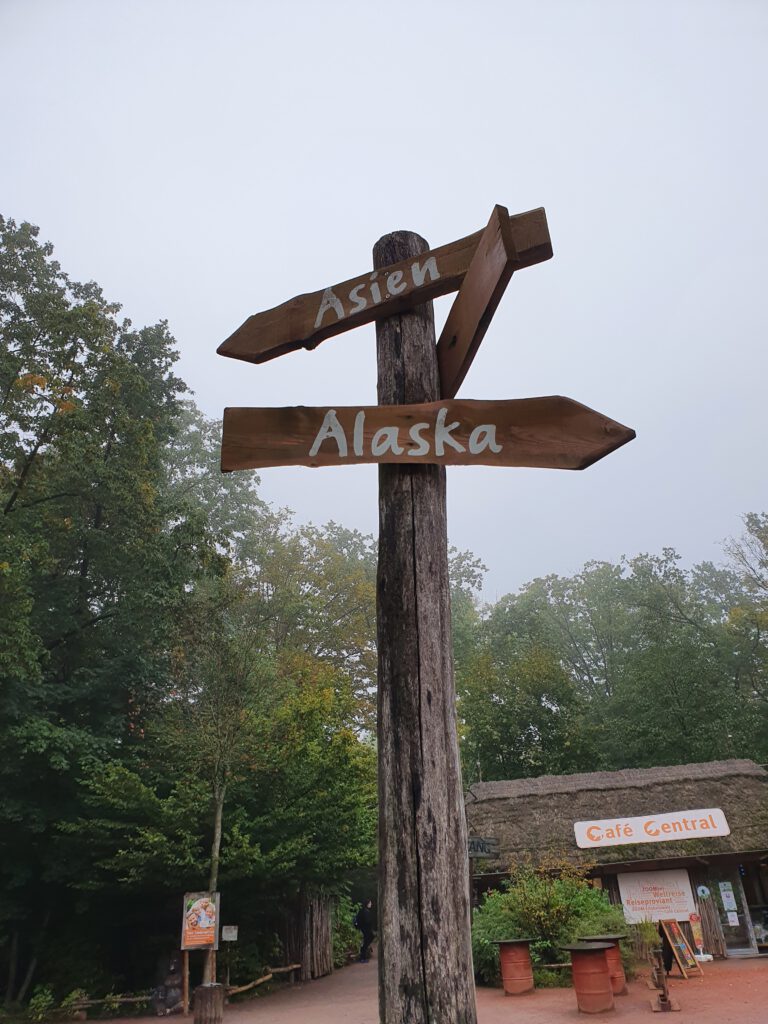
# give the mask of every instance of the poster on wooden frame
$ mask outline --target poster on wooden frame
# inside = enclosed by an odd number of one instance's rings
[[[692,950],[685,937],[679,924],[676,920],[661,920],[660,924],[673,951],[674,956],[683,976],[686,980],[689,973],[693,972],[703,976],[703,971],[696,960]]]
[[[202,949],[218,950],[219,930],[219,892],[196,892],[185,894],[183,904],[181,950]]]

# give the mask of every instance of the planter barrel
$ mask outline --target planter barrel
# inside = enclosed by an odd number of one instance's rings
[[[573,982],[579,1011],[593,1014],[614,1009],[614,1000],[606,953],[611,944],[605,943],[593,942],[567,945],[561,947],[570,953],[572,966]]]
[[[514,938],[516,939],[497,940],[503,986],[505,995],[520,995],[531,991],[535,988],[529,946],[532,938]]]
[[[627,995],[628,991],[619,942],[626,938],[626,934],[606,934],[604,935],[578,936],[579,942],[603,942],[611,944],[611,948],[606,951],[606,956],[612,988],[614,995]]]
[[[220,984],[204,984],[194,989],[194,1024],[222,1024],[224,1011],[225,987]]]

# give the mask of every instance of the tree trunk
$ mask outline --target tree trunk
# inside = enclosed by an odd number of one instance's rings
[[[222,1024],[224,1012],[224,1005],[225,991],[224,986],[216,984],[203,984],[194,990],[194,1024]]]
[[[215,811],[213,836],[211,850],[211,858],[208,890],[212,895],[217,889],[223,817],[223,810],[226,793],[226,783],[219,787],[214,788],[214,805]],[[206,951],[203,981],[205,985],[216,981],[216,952],[213,948]],[[220,925],[217,921],[217,930]]]
[[[284,946],[288,961],[301,963],[300,980],[307,981],[330,974],[333,968],[332,927],[332,906],[330,898],[322,894],[308,895],[303,889],[297,902],[286,920],[284,935]]]
[[[18,930],[14,930],[12,934],[9,952],[7,982],[4,1003],[6,1007],[12,1005],[15,986],[18,961],[18,941],[19,937]]]
[[[377,594],[378,672],[379,833],[379,1003],[381,1024],[476,1024],[468,899],[467,843],[457,734],[451,642],[444,468],[436,466],[384,466],[379,467],[379,560]],[[378,404],[430,403],[440,398],[432,302],[377,323]],[[374,247],[374,265],[377,269],[427,250],[427,242],[410,232],[397,232],[382,239]]]
[[[40,951],[50,919],[50,910],[45,915],[41,928],[36,938],[29,964],[16,999],[16,1003],[21,1004],[25,998],[36,970]]]

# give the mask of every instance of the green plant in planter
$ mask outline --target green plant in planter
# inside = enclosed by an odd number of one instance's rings
[[[514,868],[502,891],[489,893],[473,917],[473,952],[475,972],[483,982],[494,984],[499,980],[498,948],[493,941],[518,936],[531,936],[531,957],[534,965],[563,962],[563,954],[559,947],[580,935],[608,931],[612,932],[625,931],[626,926],[621,908],[610,905],[606,893],[591,886],[586,877],[588,868],[578,868],[561,861],[534,866],[528,863]],[[547,984],[570,984],[570,973],[566,971],[541,971],[542,978],[554,975]]]

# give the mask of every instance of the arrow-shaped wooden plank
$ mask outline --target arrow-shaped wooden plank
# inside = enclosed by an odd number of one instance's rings
[[[330,466],[376,463],[509,466],[569,469],[582,469],[634,438],[634,431],[571,399],[557,396],[503,401],[450,400],[416,405],[349,407],[225,408],[221,465],[223,471],[281,466]]]
[[[457,295],[437,344],[437,352],[442,398],[453,398],[463,381],[515,268],[517,260],[507,208],[496,205],[481,238]]]
[[[253,315],[218,348],[218,354],[257,363],[261,363],[302,347],[311,348],[328,338],[377,319],[390,316],[459,288],[467,272],[483,232],[475,234],[377,271],[371,271],[342,283],[313,293],[300,295],[272,309]],[[509,225],[516,255],[514,270],[552,258],[552,250],[544,208],[509,217]]]

